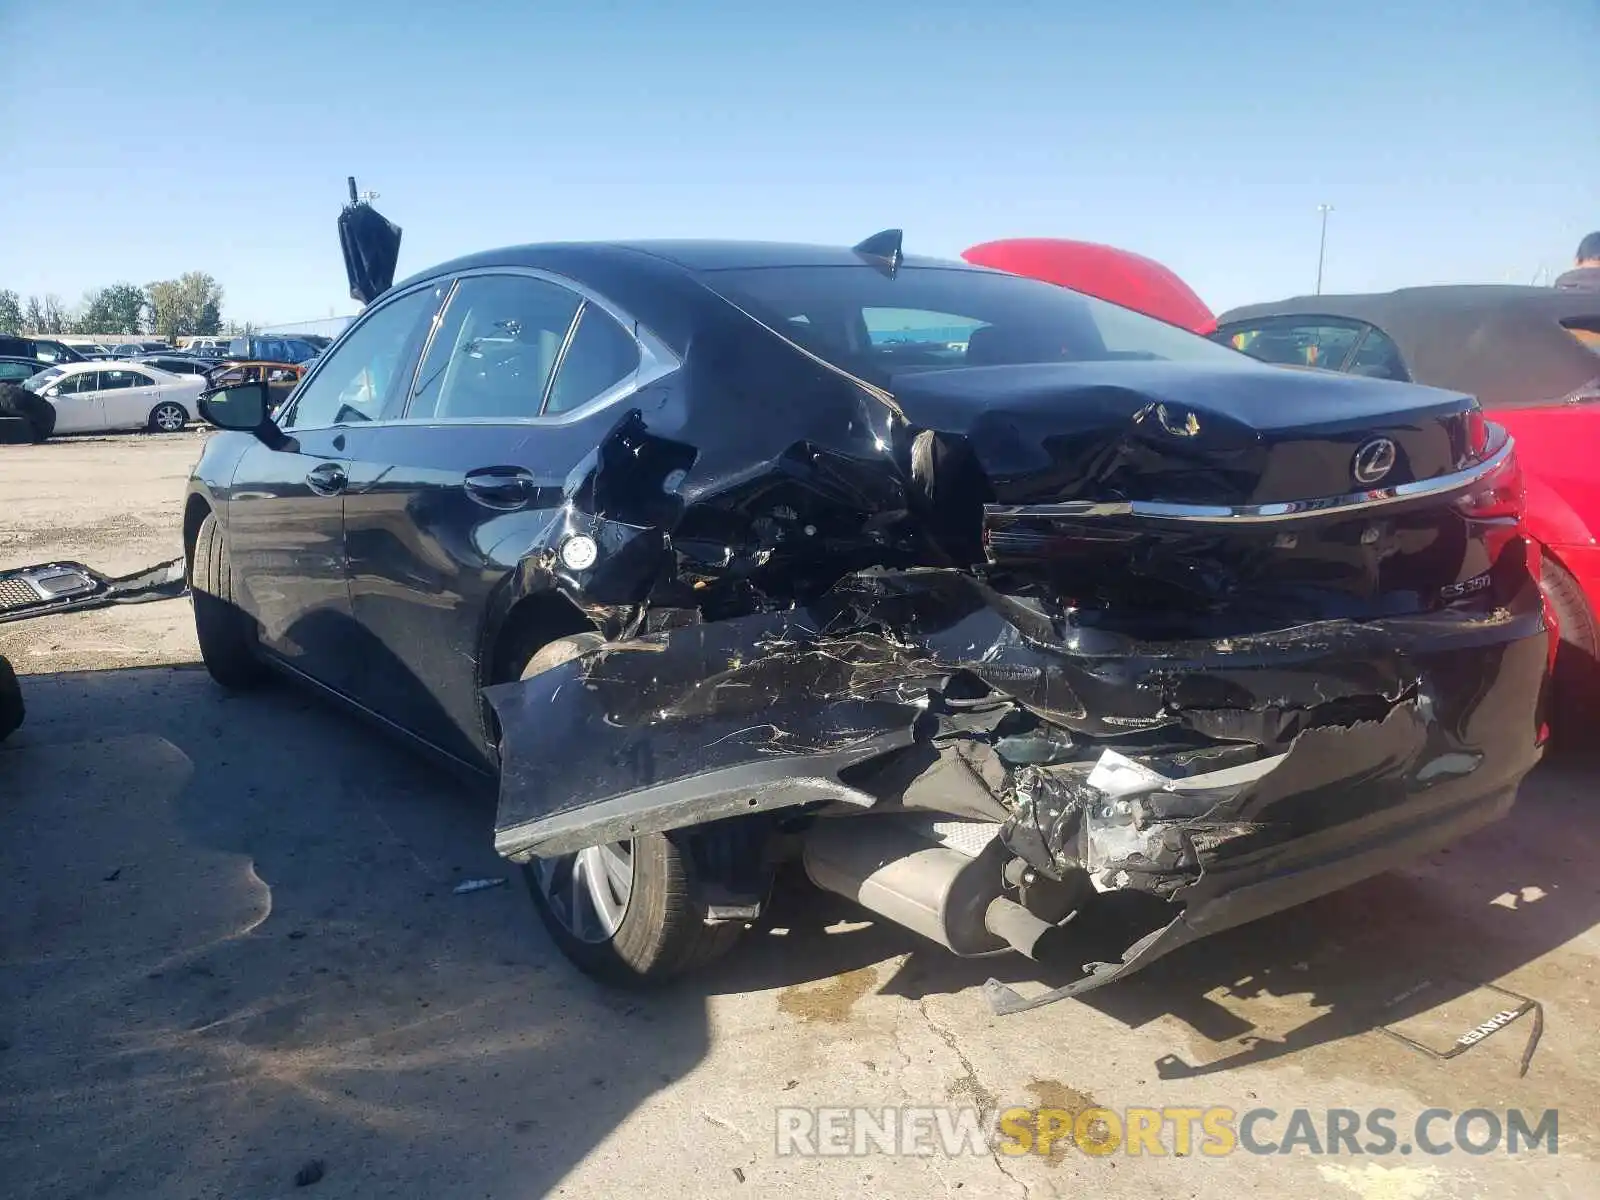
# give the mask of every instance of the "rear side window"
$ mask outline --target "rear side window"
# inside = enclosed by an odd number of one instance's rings
[[[636,340],[607,313],[592,303],[586,303],[581,310],[578,325],[563,355],[543,411],[550,415],[568,412],[599,397],[634,374],[641,363]]]
[[[1226,330],[1226,344],[1261,361],[1281,365],[1305,366],[1337,371],[1345,369],[1352,352],[1370,327],[1358,322],[1337,321],[1315,317],[1268,320],[1255,325],[1231,326]]]
[[[576,293],[546,280],[527,276],[491,275],[462,278],[448,301],[416,379],[407,417],[413,419],[458,420],[520,419],[539,416],[562,349],[567,345],[582,302]]]
[[[0,362],[0,381],[12,382],[29,378],[35,373],[28,365],[20,363],[10,363]]]
[[[1353,374],[1402,382],[1409,381],[1409,376],[1397,347],[1389,337],[1376,327],[1369,327],[1346,365],[1346,371]]]

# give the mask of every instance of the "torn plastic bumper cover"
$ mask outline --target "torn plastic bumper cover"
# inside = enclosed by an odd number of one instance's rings
[[[121,604],[146,602],[179,597],[187,591],[185,560],[180,557],[126,576],[110,577],[77,562],[56,562],[0,571],[0,623],[59,613]]]
[[[609,646],[526,681],[487,689],[502,726],[502,785],[496,849],[517,860],[763,810],[814,811],[819,804],[928,807],[1000,823],[1007,849],[1049,878],[1087,877],[1097,891],[1138,890],[1173,903],[1172,923],[1139,940],[1118,963],[1094,964],[1073,987],[1028,1002],[996,984],[990,998],[1008,1012],[1102,984],[1193,938],[1302,902],[1442,845],[1503,814],[1538,755],[1538,724],[1548,645],[1535,591],[1491,615],[1442,613],[1362,622],[1333,620],[1240,638],[1149,643],[1075,625],[1036,602],[1001,595],[962,571],[932,569],[850,575],[809,607],[680,626]]]

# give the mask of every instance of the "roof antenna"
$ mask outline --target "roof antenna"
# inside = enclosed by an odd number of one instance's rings
[[[376,191],[370,191],[358,192],[355,177],[350,175],[347,179],[351,207],[364,203],[369,204],[380,196]]]
[[[853,253],[866,260],[890,279],[895,278],[903,260],[902,247],[903,231],[899,229],[888,229],[872,235],[853,247]]]

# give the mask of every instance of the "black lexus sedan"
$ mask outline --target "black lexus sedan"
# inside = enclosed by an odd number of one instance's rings
[[[760,916],[777,859],[793,853],[813,880],[964,955],[1057,953],[1066,923],[1092,924],[1112,894],[1135,893],[1150,916],[1120,960],[1095,964],[1069,986],[1030,999],[992,983],[996,1011],[1015,1011],[1104,983],[1183,943],[1404,863],[1506,813],[1542,746],[1541,702],[1551,654],[1513,444],[1467,394],[1271,367],[1162,322],[1058,287],[957,263],[906,257],[894,230],[849,248],[703,242],[524,246],[461,258],[383,290],[311,369],[275,419],[259,383],[209,392],[201,411],[217,427],[190,481],[183,526],[204,663],[223,686],[246,687],[274,667],[339,699],[432,753],[499,778],[498,850],[525,867],[539,914],[564,952],[590,973],[624,983],[663,977],[715,956]]]

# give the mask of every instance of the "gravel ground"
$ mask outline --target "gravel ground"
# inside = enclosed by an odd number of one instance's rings
[[[592,1196],[1300,1197],[1304,1200],[1600,1196],[1597,977],[1600,826],[1592,763],[1548,763],[1533,777],[1513,818],[1424,863],[1176,953],[1130,981],[1035,1013],[995,1019],[977,992],[987,974],[1027,981],[1027,962],[965,963],[794,886],[780,892],[771,921],[723,965],[660,995],[604,992],[570,971],[532,920],[520,880],[492,853],[490,801],[320,703],[285,687],[226,699],[199,669],[186,600],[0,626],[0,648],[23,673],[30,719],[0,753],[0,1192],[21,1197]],[[788,1105],[1273,1108],[1257,1139],[1280,1141],[1293,1109],[1394,1109],[1403,1143],[1423,1108],[1559,1110],[1559,1154],[1329,1155],[1029,1154],[779,1156],[776,1109]],[[124,573],[176,554],[182,481],[202,442],[198,434],[61,440],[0,450],[0,567],[64,557]],[[1531,1015],[1443,1063],[1383,1032],[1384,1022],[1441,1045],[1512,1003],[1491,986],[1539,999],[1544,1033],[1523,1076]],[[455,882],[488,877],[507,884],[458,897]]]

